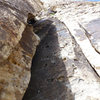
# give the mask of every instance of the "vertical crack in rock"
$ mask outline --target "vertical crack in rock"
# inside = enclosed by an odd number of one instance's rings
[[[40,26],[37,32],[36,32],[40,37],[45,34],[45,38],[44,35],[40,43],[40,44],[37,49],[36,53],[33,59],[31,71],[31,80],[29,86],[23,99],[24,100],[62,100],[60,99],[64,100],[68,99],[69,100],[74,100],[74,95],[71,90],[70,81],[69,83],[68,77],[69,75],[70,77],[71,73],[68,74],[66,69],[67,65],[66,67],[63,61],[65,60],[61,57],[61,49],[59,44],[59,40],[60,36],[61,35],[65,33],[58,32],[58,29],[60,29],[64,27],[64,26],[59,20],[55,19],[48,19],[50,20],[45,20],[39,24]],[[66,84],[66,82],[69,86],[67,88]],[[61,43],[63,43],[63,40],[61,40],[60,39]],[[73,71],[71,70],[70,70],[71,72]],[[66,37],[66,34],[65,35]]]
[[[68,100],[78,100],[78,97],[80,97],[84,100],[84,98],[88,98],[88,94],[90,96],[92,96],[91,91],[93,92],[93,96],[95,94],[94,91],[97,91],[98,95],[100,93],[98,83],[99,85],[99,78],[92,68],[91,67],[86,58],[82,52],[79,46],[67,27],[64,23],[55,18],[52,19],[40,21],[40,23],[35,26],[36,30],[35,31],[41,38],[43,34],[43,37],[38,47],[35,55],[33,59],[31,71],[31,78],[29,86],[24,96],[23,100]],[[95,85],[97,87],[93,88],[91,88]],[[83,94],[83,97],[81,97],[81,94]],[[45,33],[45,37],[44,35]]]

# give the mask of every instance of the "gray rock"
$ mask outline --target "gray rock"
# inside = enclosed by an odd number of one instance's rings
[[[40,25],[44,26],[40,29],[38,29],[37,34],[41,35],[42,33],[46,34],[42,41],[41,41],[39,47],[38,45],[37,51],[33,59],[32,68],[31,70],[32,74],[31,80],[28,88],[24,96],[23,100],[68,100],[80,100],[80,98],[83,100],[87,100],[87,98],[95,98],[99,98],[100,89],[99,87],[100,85],[98,81],[100,79],[91,67],[86,58],[82,52],[79,46],[76,42],[74,38],[72,36],[64,23],[55,18],[50,18],[52,19],[46,20],[39,25],[42,26]],[[49,23],[49,28],[48,25],[44,23],[47,22]],[[92,95],[91,93],[90,91],[92,91]],[[96,92],[96,96],[95,94]]]

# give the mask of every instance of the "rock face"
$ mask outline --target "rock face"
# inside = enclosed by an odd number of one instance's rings
[[[80,46],[82,50],[82,51],[94,69],[95,69],[99,76],[100,76],[100,63],[99,58],[100,60],[99,42],[99,38],[100,36],[99,31],[100,33],[99,27],[100,23],[99,25],[100,18],[99,14],[100,10],[99,7],[100,3],[94,2],[76,2],[78,3],[72,2],[66,2],[66,3],[62,5],[63,4],[56,5],[54,1],[54,5],[52,4],[51,6],[50,3],[48,9],[49,7],[48,14],[46,15],[50,16],[50,14],[53,14],[54,17],[56,17],[64,23],[69,30],[72,35]],[[54,13],[55,12],[57,13]]]
[[[22,98],[24,94],[30,80],[30,72],[31,62],[36,50],[36,48],[39,43],[39,38],[33,31],[33,26],[29,24],[27,24],[28,14],[30,13],[34,14],[41,10],[40,3],[38,0],[37,2],[30,0],[25,0],[27,1],[21,0],[0,0],[0,100],[22,100]]]
[[[100,58],[99,49],[99,24],[99,17],[100,8],[99,10],[100,3],[82,2],[70,2],[63,4],[56,5],[55,2],[56,1],[52,0],[50,2],[54,1],[54,5],[50,3],[48,7],[44,9],[46,10],[42,13],[41,18],[48,18],[46,19],[53,23],[51,23],[48,25],[44,25],[45,21],[46,20],[40,21],[44,24],[38,24],[37,28],[38,27],[42,25],[44,26],[36,31],[35,31],[40,37],[42,33],[47,34],[42,41],[41,41],[39,46],[38,46],[36,54],[33,59],[32,70],[31,72],[32,74],[31,80],[28,88],[23,100],[100,100],[100,71],[99,66],[100,68],[99,56]]]
[[[99,24],[100,18],[100,3],[82,2],[66,2],[66,0],[52,0],[48,0],[51,2],[46,3],[43,2],[44,8],[39,0],[0,0],[0,15],[1,13],[0,20],[0,100],[22,100],[22,96],[24,100],[100,100],[100,61],[99,63],[100,55],[99,42],[100,32],[99,28],[100,22]],[[38,15],[39,21],[34,20],[34,15]],[[40,45],[38,47],[35,55],[36,47],[41,39]],[[30,83],[28,88],[26,92],[29,81]],[[32,77],[30,74],[30,69],[31,71]],[[32,68],[31,65],[31,60],[32,62]],[[30,75],[31,77],[31,81],[30,79]],[[33,62],[32,60],[33,57]]]
[[[27,22],[28,13],[33,13],[33,14],[41,10],[41,7],[39,6],[40,2],[38,3],[37,1],[37,5],[35,1],[27,0],[26,1],[26,2],[23,0],[13,0],[13,3],[12,0],[1,0],[0,3],[0,15],[1,13],[0,22],[0,62],[1,62],[6,59],[7,59],[11,52],[14,47],[19,41],[21,38],[23,30],[24,31],[26,20]]]
[[[99,86],[99,78],[91,67],[81,50],[79,46],[76,42],[72,37],[65,25],[65,24],[55,18],[54,18],[44,21],[44,23],[46,23],[48,20],[48,24],[43,24],[43,27],[36,32],[39,36],[44,32],[44,34],[47,34],[41,42],[37,49],[36,55],[34,57],[32,67],[32,75],[30,83],[26,93],[23,99],[24,100],[69,100],[80,100],[80,96],[81,98],[83,100],[87,100],[88,98],[92,98],[93,95],[94,98],[99,98],[100,89]],[[41,24],[40,24],[36,27],[41,26]],[[92,89],[89,90],[89,87],[90,88]],[[90,91],[92,91],[92,95],[91,92]],[[82,94],[83,97],[81,97]],[[96,92],[96,96],[95,94]]]
[[[99,15],[98,13],[100,10],[98,7],[99,4],[100,6],[100,3],[95,3],[97,2],[91,3],[93,2],[80,3],[79,1],[79,3],[72,5],[73,3],[69,5],[73,8],[70,12],[69,12],[65,14],[63,13],[68,11],[69,11],[70,8],[67,6],[64,8],[68,9],[62,12],[57,14],[58,18],[63,21],[69,29],[69,30],[74,37],[77,42],[80,46],[84,54],[94,69],[95,69],[99,76],[100,76],[100,63],[99,58],[100,60],[99,47],[99,40],[98,38],[100,37],[99,32],[98,25],[99,27]],[[61,16],[65,16],[63,17],[61,19]],[[74,8],[77,8],[75,11]],[[67,17],[67,21],[66,19]]]
[[[36,47],[39,43],[39,40],[35,34],[30,29],[31,26],[29,25],[27,25],[23,33],[23,35],[21,39],[12,52],[8,58],[8,59],[1,63],[0,68],[0,100],[22,100],[22,98],[26,88],[27,88],[30,78],[30,70],[32,58],[35,53]]]

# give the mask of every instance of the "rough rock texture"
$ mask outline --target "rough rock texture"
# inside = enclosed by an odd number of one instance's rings
[[[54,4],[49,4],[48,8],[45,8],[45,11],[42,12],[40,17],[45,19],[46,18],[50,21],[50,25],[47,25],[43,24],[43,27],[39,29],[36,32],[40,37],[42,33],[47,34],[44,38],[40,43],[40,44],[37,49],[36,55],[34,57],[33,61],[31,74],[32,74],[31,80],[28,88],[23,100],[100,100],[100,67],[99,56],[100,58],[99,49],[99,31],[99,23],[100,3],[80,2],[74,3],[76,2],[69,2],[65,4],[59,4],[52,6]],[[44,20],[40,22],[45,24],[45,20]],[[41,24],[39,26],[39,23],[37,27],[41,26]],[[55,1],[51,0],[53,2],[55,3]]]
[[[97,71],[98,75],[100,75],[100,63],[99,59],[100,59],[99,43],[100,45],[99,40],[100,35],[99,32],[100,32],[99,27],[100,23],[99,25],[99,21],[100,15],[99,17],[100,7],[99,9],[100,3],[94,2],[76,2],[78,3],[72,2],[67,2],[64,4],[55,5],[55,3],[54,2],[54,6],[49,4],[50,6],[48,8],[47,14],[45,13],[44,15],[48,16],[53,15],[51,16],[56,17],[64,23],[77,42],[80,46],[84,54],[94,69]]]
[[[30,72],[31,62],[36,50],[36,48],[39,43],[39,38],[33,31],[33,26],[28,24],[27,25],[28,14],[30,13],[34,14],[41,10],[40,3],[39,1],[36,2],[32,0],[0,0],[0,100],[22,100],[22,98],[24,94],[30,80]]]
[[[100,5],[100,3],[92,3],[88,2],[86,3],[81,3],[72,5],[73,3],[71,5],[73,9],[68,13],[64,14],[64,12],[68,12],[66,11],[70,9],[67,8],[68,6],[65,7],[67,10],[63,10],[63,12],[62,12],[57,15],[59,18],[59,19],[63,21],[69,29],[69,30],[72,34],[76,40],[77,42],[80,46],[84,54],[92,66],[97,72],[100,77],[100,63],[99,58],[100,60],[99,47],[100,47],[99,45],[99,41],[100,33],[99,35],[100,30],[98,29],[99,23],[99,14],[100,10],[98,6]],[[61,16],[65,16],[63,17],[61,19]],[[75,7],[75,11],[74,9]],[[66,19],[67,17],[67,21]]]
[[[98,98],[100,97],[100,89],[99,78],[95,72],[91,67],[86,58],[82,52],[79,46],[76,42],[72,37],[72,36],[69,32],[69,31],[66,27],[62,22],[55,18],[52,19],[46,20],[45,19],[44,23],[48,21],[48,24],[43,24],[42,27],[43,25],[42,29],[39,29],[36,33],[40,36],[42,33],[47,34],[41,42],[37,49],[36,55],[34,57],[31,72],[32,75],[30,83],[26,93],[23,99],[24,100],[69,100],[88,100],[88,98],[90,98],[89,100],[99,100]],[[41,26],[41,23],[40,25],[37,26]]]
[[[33,30],[27,29],[30,28],[30,27],[31,26],[27,25],[23,33],[23,35],[21,39],[12,52],[9,57],[5,61],[1,63],[0,68],[0,100],[22,100],[23,95],[28,85],[30,78],[30,70],[32,58],[35,52],[36,48],[37,44],[38,46],[39,41],[37,37],[32,31]]]
[[[99,28],[100,22],[99,24],[100,18],[100,3],[80,2],[74,3],[76,2],[63,2],[63,4],[60,4],[61,0],[56,0],[56,2],[53,0],[48,0],[51,2],[49,4],[43,3],[44,7],[43,8],[42,3],[37,0],[0,0],[0,15],[1,13],[0,22],[0,100],[22,100],[22,96],[24,100],[100,100],[100,61],[99,63],[100,55],[99,42],[100,32]],[[30,15],[33,14],[37,14],[39,19],[42,19],[34,24],[34,28],[30,25],[29,25],[35,21],[30,19],[27,21],[28,14]],[[26,91],[30,78],[30,67],[31,67],[31,71],[32,77],[28,89]],[[39,36],[41,41],[36,53],[35,55],[36,48],[39,42]],[[33,56],[34,56],[32,64],[32,68],[31,65],[31,61]],[[28,24],[25,23],[28,22]]]
[[[0,0],[0,62],[1,62],[6,59],[7,59],[10,54],[11,53],[13,48],[14,48],[21,38],[23,30],[24,30],[28,15],[28,13],[32,13],[35,14],[35,13],[40,11],[41,9],[40,3],[39,1],[35,2],[34,0],[12,0],[14,1],[10,0]]]

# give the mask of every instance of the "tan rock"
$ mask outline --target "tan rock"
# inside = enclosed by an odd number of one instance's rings
[[[38,0],[37,2],[30,0],[25,0],[27,1],[21,0],[1,0],[0,3],[0,100],[22,100],[22,98],[25,92],[29,82],[30,78],[30,72],[31,62],[36,50],[36,48],[39,43],[39,38],[33,31],[33,26],[27,23],[28,14],[31,13],[31,15],[40,11],[41,9],[40,4],[41,4]],[[33,16],[32,16],[33,18],[35,17]]]
[[[88,38],[85,34],[85,31],[79,26],[77,22],[72,21],[70,22],[65,22],[65,23],[68,27],[71,33],[74,37],[81,48],[84,54],[90,63],[94,68],[97,72],[100,77],[100,63],[99,58],[100,60],[100,54],[98,54],[92,46]]]
[[[98,2],[76,2],[78,3],[72,2],[62,4],[56,2],[57,1],[61,1],[61,3],[64,1],[62,0],[42,0],[46,6],[47,12],[47,14],[45,14],[45,17],[55,17],[59,19],[66,27],[66,29],[62,28],[63,25],[58,24],[60,23],[53,24],[56,28],[57,33],[53,31],[50,30],[50,36],[49,38],[49,34],[45,40],[44,38],[44,44],[42,40],[42,46],[40,44],[40,49],[38,50],[36,58],[34,59],[35,63],[36,64],[33,64],[35,70],[32,76],[34,76],[33,77],[32,81],[35,82],[33,88],[31,84],[30,90],[26,93],[33,93],[31,92],[33,89],[34,96],[26,95],[27,99],[23,100],[27,100],[29,96],[33,99],[36,100],[42,99],[41,100],[47,99],[49,100],[53,99],[66,100],[100,100],[100,60],[99,62],[100,56],[99,48],[100,40],[100,28],[99,30],[100,22],[100,3]],[[58,53],[60,50],[60,61],[58,62],[53,58],[53,62],[52,59],[52,54],[56,53],[54,48],[53,50],[51,49],[55,47],[56,47]],[[53,6],[57,9],[53,9],[57,12],[54,14],[50,15],[49,10]],[[51,37],[51,34],[58,34],[59,33],[55,39],[56,42],[57,37],[59,42],[60,43],[54,42],[53,41],[53,35]],[[64,80],[66,81],[64,84],[63,80],[63,76],[68,77],[68,80]],[[62,62],[61,68],[66,68],[62,70],[61,71],[60,66],[59,62],[60,62],[61,60]],[[45,45],[49,45],[48,48],[45,48]],[[55,81],[57,75],[60,77],[57,77],[57,81]],[[50,38],[53,42],[50,41],[50,45],[49,42]],[[40,61],[40,63],[36,62],[36,60]],[[42,47],[43,52],[40,52]],[[49,62],[52,61],[52,64],[47,62]],[[43,55],[40,58],[39,55]],[[63,84],[63,87],[61,87],[61,84]],[[45,56],[44,55],[44,51],[45,53],[46,51]],[[60,83],[58,87],[56,86]],[[67,91],[70,90],[70,93]],[[64,30],[68,30],[67,32]],[[71,38],[69,37],[71,34]],[[61,49],[57,49],[57,48],[57,47]],[[44,65],[46,62],[46,66]],[[40,60],[43,59],[42,61]],[[49,80],[51,79],[52,81]]]
[[[2,62],[2,64],[0,66],[0,100],[22,100],[23,95],[28,85],[30,78],[30,72],[31,62],[32,58],[35,53],[36,49],[36,45],[37,46],[39,42],[39,38],[33,33],[31,29],[33,27],[29,25],[27,25],[23,33],[22,39],[20,41],[14,49],[11,54],[6,61]]]
[[[28,15],[28,13],[32,13],[36,14],[35,13],[40,11],[41,9],[41,2],[40,4],[39,0],[37,1],[29,0],[23,1],[25,0],[1,0],[0,3],[0,62],[1,62],[6,59],[7,59],[10,54],[12,51],[12,50],[17,44],[21,38],[22,37],[22,33],[24,30],[26,22]]]

